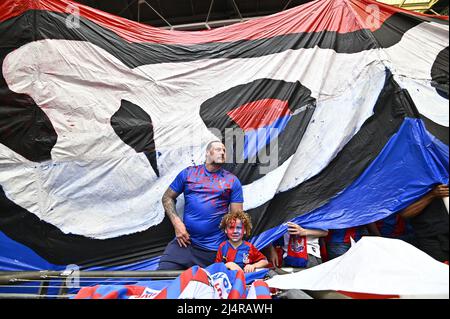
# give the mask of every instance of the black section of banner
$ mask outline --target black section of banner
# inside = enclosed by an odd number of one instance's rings
[[[228,159],[233,162],[225,164],[224,168],[237,176],[243,185],[250,184],[284,163],[296,151],[315,109],[316,100],[311,96],[311,91],[299,82],[290,82],[268,79],[262,79],[234,87],[207,100],[200,106],[200,115],[207,128],[219,129],[221,135],[217,138],[221,138],[227,147],[228,151],[234,150],[234,154],[228,155]],[[241,137],[243,141],[244,132],[227,114],[245,104],[265,99],[275,99],[287,102],[292,115],[286,126],[279,134],[276,139],[276,145],[273,140],[264,148],[258,152],[257,156],[242,160],[241,155],[244,151],[237,141]],[[267,136],[272,132],[266,131]],[[231,129],[234,135],[230,135]]]
[[[444,126],[442,126],[434,122],[423,115],[421,113],[420,117],[423,121],[428,132],[432,134],[435,137],[439,139],[439,140],[447,145],[449,145],[449,128]]]
[[[122,100],[120,108],[112,115],[110,122],[115,132],[122,141],[134,149],[138,153],[143,152],[147,157],[153,169],[159,178],[159,173],[157,165],[153,126],[151,118],[142,108],[126,100]]]
[[[71,234],[65,234],[57,227],[47,223],[25,209],[17,205],[6,197],[1,184],[0,186],[0,230],[14,240],[27,246],[49,262],[62,265],[69,264],[76,264],[83,268],[92,264],[96,266],[119,264],[124,264],[154,256],[160,255],[169,241],[174,238],[173,226],[168,219],[164,218],[163,222],[142,232],[110,239],[99,240]]]
[[[447,99],[449,98],[449,48],[448,46],[440,52],[436,58],[432,66],[431,72],[431,76],[432,80],[431,84],[436,90],[439,95]]]
[[[390,17],[382,24],[380,28],[373,32],[371,32],[374,37],[381,48],[388,48],[396,44],[400,41],[404,34],[404,33],[423,22],[427,20],[412,15],[408,15],[403,13],[396,13]]]
[[[374,109],[374,115],[367,119],[359,131],[345,146],[326,168],[317,175],[303,183],[288,191],[275,195],[271,201],[259,207],[248,211],[252,218],[254,226],[254,235],[279,225],[301,215],[311,212],[327,203],[355,181],[378,155],[388,141],[398,130],[402,123],[405,116],[414,117],[413,107],[406,91],[400,88],[393,78],[390,72],[388,72],[383,90],[380,94]]]
[[[51,159],[51,151],[57,140],[57,135],[50,120],[42,109],[38,107],[32,98],[25,94],[18,94],[10,90],[5,80],[2,72],[0,72],[0,143],[1,143],[30,161],[39,162]],[[22,46],[34,40],[31,34],[34,34],[32,26],[34,14],[30,13],[25,17],[20,18],[20,21],[10,20],[0,24],[0,38],[2,41],[0,44],[0,66],[3,66],[7,54]]]

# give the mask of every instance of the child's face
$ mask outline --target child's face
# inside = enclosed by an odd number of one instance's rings
[[[237,242],[241,241],[245,234],[245,229],[241,220],[240,219],[236,219],[234,220],[233,220],[228,224],[226,229],[225,232],[229,240],[233,242]]]

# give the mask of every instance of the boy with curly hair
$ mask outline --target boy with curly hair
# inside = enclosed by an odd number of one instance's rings
[[[267,258],[255,247],[250,243],[243,240],[243,236],[250,236],[252,227],[250,216],[242,210],[227,213],[221,220],[220,227],[225,233],[228,239],[220,244],[216,257],[215,262],[224,262],[228,269],[232,270],[236,270],[240,269],[247,273],[250,272],[254,272],[258,268],[265,268],[268,264]]]

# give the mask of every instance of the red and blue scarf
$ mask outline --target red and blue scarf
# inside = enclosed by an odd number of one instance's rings
[[[307,241],[306,236],[289,235],[289,240],[287,252],[287,256],[285,258],[285,264],[290,266],[297,267],[306,267],[308,260],[307,245]]]

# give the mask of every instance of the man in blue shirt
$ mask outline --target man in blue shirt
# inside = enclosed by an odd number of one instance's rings
[[[174,227],[176,238],[168,244],[160,260],[158,270],[183,270],[195,265],[204,267],[214,263],[218,246],[226,239],[224,234],[219,227],[221,219],[229,211],[243,210],[243,195],[241,183],[237,177],[222,168],[226,158],[226,148],[220,141],[213,141],[208,144],[206,151],[206,162],[202,165],[188,167],[181,171],[163,195],[162,201],[166,215],[170,220]],[[177,215],[175,207],[175,199],[183,192],[185,201],[183,220]]]

